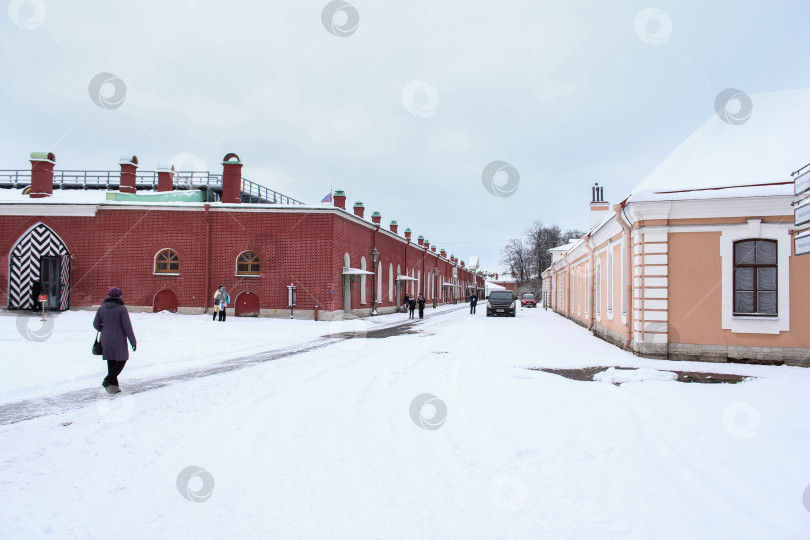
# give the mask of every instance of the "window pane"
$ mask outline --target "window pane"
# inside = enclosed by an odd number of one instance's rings
[[[250,271],[254,273],[258,273],[259,271],[259,263],[254,263],[250,265]]]
[[[158,262],[157,265],[157,270],[160,271],[165,271],[167,268],[167,264],[164,262]]]
[[[765,291],[775,291],[777,283],[777,269],[774,267],[759,267],[757,270],[757,289]]]
[[[773,315],[777,315],[777,297],[775,292],[759,292],[757,300],[758,306],[758,313]]]
[[[179,269],[179,263],[177,262],[173,262],[169,264],[169,266],[170,270],[174,271],[178,271]]]
[[[735,264],[753,264],[755,261],[755,249],[756,241],[745,241],[735,243]]]
[[[753,291],[754,287],[754,268],[740,267],[736,268],[735,289],[740,290]]]
[[[756,258],[756,262],[759,264],[776,264],[777,260],[776,247],[776,242],[768,241],[757,241]]]
[[[735,300],[734,313],[754,313],[754,292],[736,292],[735,295]]]

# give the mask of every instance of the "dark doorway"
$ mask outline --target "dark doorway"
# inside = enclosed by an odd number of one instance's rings
[[[42,256],[40,260],[40,277],[42,294],[47,295],[47,299],[44,303],[45,309],[54,310],[59,309],[59,305],[61,294],[61,256]]]

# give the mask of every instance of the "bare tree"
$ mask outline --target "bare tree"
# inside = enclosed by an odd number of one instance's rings
[[[528,246],[525,245],[522,239],[511,239],[507,245],[502,250],[502,257],[501,262],[508,270],[519,285],[528,279],[531,273],[531,252]]]

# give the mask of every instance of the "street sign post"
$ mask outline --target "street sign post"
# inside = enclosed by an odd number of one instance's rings
[[[808,171],[795,178],[794,183],[794,195],[800,195],[810,190],[810,169]]]
[[[794,208],[794,225],[798,227],[808,223],[810,223],[810,199],[807,199],[800,204]]]
[[[810,230],[809,230],[794,237],[794,247],[795,255],[801,255],[810,254]]]
[[[42,311],[42,316],[41,321],[45,321],[45,303],[47,302],[48,296],[46,295],[40,295],[38,299],[41,305]]]

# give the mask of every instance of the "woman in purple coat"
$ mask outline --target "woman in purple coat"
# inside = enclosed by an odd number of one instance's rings
[[[123,292],[120,288],[114,287],[108,291],[108,297],[104,300],[102,305],[97,311],[93,324],[94,328],[100,332],[100,340],[102,347],[102,358],[107,361],[108,373],[101,385],[111,394],[120,392],[117,378],[123,369],[130,353],[127,349],[127,338],[131,345],[132,351],[136,351],[136,339],[132,327],[128,312],[121,297]]]

